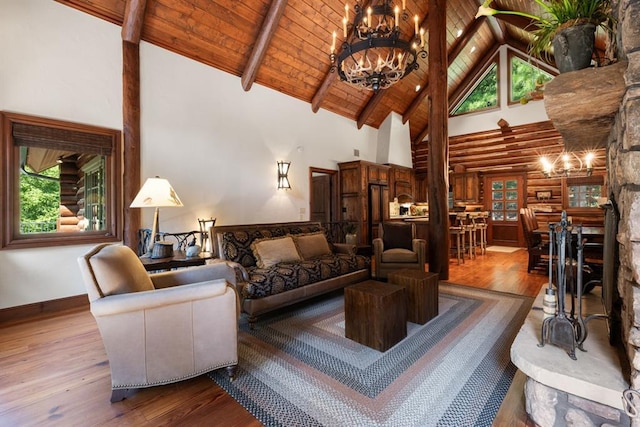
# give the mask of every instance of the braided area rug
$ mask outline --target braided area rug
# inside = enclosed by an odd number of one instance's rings
[[[510,360],[510,347],[532,304],[532,299],[515,295],[440,283],[439,315],[424,325],[408,323],[408,336],[386,352],[380,352],[345,338],[343,294],[339,294],[261,318],[252,331],[241,319],[239,338],[239,363],[234,381],[230,382],[224,370],[214,371],[209,375],[237,401],[266,426],[490,426],[517,370]]]

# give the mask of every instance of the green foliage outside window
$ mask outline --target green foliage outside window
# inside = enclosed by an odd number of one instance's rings
[[[497,64],[495,63],[490,67],[474,89],[469,93],[461,104],[453,111],[452,115],[457,115],[498,106],[498,83]]]
[[[533,91],[550,81],[554,77],[547,73],[516,56],[512,56],[510,63],[511,80],[510,95],[510,102],[517,102],[528,98]]]
[[[20,174],[20,223],[22,231],[26,233],[33,232],[56,231],[56,221],[59,216],[60,202],[60,186],[58,181],[50,180],[24,174]],[[55,166],[40,173],[42,175],[54,178],[59,178],[59,167]],[[27,165],[25,168],[28,172],[32,172]]]

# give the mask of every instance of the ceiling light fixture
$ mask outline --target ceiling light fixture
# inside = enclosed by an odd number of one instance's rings
[[[564,176],[565,177],[580,175],[591,176],[593,171],[593,164],[594,154],[590,152],[585,154],[584,161],[574,153],[567,153],[565,152],[558,156],[555,161],[552,162],[544,156],[540,158],[544,176],[547,178]]]
[[[424,49],[425,30],[419,27],[419,19],[417,14],[413,19],[414,34],[412,38],[403,39],[399,21],[409,22],[409,17],[406,11],[406,1],[402,0],[402,10],[390,0],[377,1],[373,0],[366,10],[357,2],[354,7],[355,14],[351,24],[349,18],[349,5],[345,4],[345,15],[342,21],[342,30],[344,38],[340,54],[336,53],[337,32],[333,31],[330,58],[332,64],[331,71],[337,70],[341,80],[358,87],[376,92],[381,89],[385,89],[396,83],[419,67],[417,61],[418,57],[427,58],[427,53]]]

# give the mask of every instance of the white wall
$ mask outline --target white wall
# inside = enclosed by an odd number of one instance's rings
[[[169,179],[185,206],[161,210],[161,228],[167,232],[197,229],[197,217],[216,217],[219,224],[308,220],[308,170],[310,166],[335,169],[337,162],[354,160],[353,150],[358,149],[362,160],[375,161],[377,130],[366,126],[359,130],[354,122],[323,110],[314,115],[309,104],[257,85],[248,93],[243,91],[238,78],[145,43],[141,46],[142,160],[141,180],[158,175]],[[113,128],[122,130],[121,40],[119,27],[52,1],[32,0],[0,0],[0,109]],[[8,250],[0,251],[0,309],[85,293],[75,259],[87,250],[87,245],[54,248]],[[291,160],[290,180],[293,190],[276,190],[276,164],[278,160]],[[143,212],[144,225],[150,226],[152,212]]]

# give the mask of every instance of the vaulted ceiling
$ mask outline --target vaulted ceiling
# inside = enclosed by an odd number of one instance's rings
[[[125,18],[128,2],[144,6],[142,40],[240,77],[243,88],[249,91],[253,83],[262,85],[309,103],[315,113],[320,107],[356,121],[358,126],[368,125],[377,128],[392,111],[400,114],[405,122],[409,120],[411,140],[419,144],[428,133],[427,73],[428,59],[420,58],[418,69],[390,88],[377,93],[353,87],[340,81],[336,73],[330,71],[329,51],[332,31],[341,29],[345,0],[57,0],[61,3],[122,26]],[[450,105],[458,99],[471,84],[500,45],[507,44],[520,51],[525,51],[530,35],[525,29],[531,22],[509,15],[498,15],[509,19],[484,18],[474,19],[481,0],[447,0],[446,34],[448,59],[448,89]],[[525,0],[501,0],[492,4],[495,8],[515,10],[530,10],[536,3]],[[429,1],[407,0],[406,7],[410,15],[417,14],[425,27]]]

